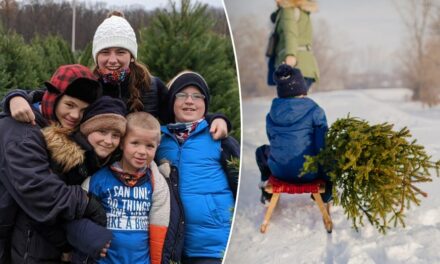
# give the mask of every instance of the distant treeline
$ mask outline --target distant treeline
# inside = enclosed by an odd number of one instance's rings
[[[36,0],[24,0],[19,2],[14,0],[0,0],[0,22],[6,31],[13,31],[21,35],[28,44],[35,36],[59,35],[70,44],[72,39],[72,18],[73,14],[72,1]],[[80,50],[84,49],[91,40],[97,27],[113,8],[109,8],[105,2],[99,2],[92,5],[77,0],[76,9],[76,27],[75,48]],[[145,10],[139,7],[131,8],[124,7],[119,11],[123,11],[125,16],[132,26],[137,34],[141,28],[146,27],[151,23],[152,18],[157,10]],[[215,22],[213,29],[217,34],[229,35],[227,20],[223,9],[209,7],[206,12]]]

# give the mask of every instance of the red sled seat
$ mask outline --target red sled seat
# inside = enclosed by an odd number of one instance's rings
[[[314,199],[318,206],[323,217],[324,226],[328,233],[332,233],[332,221],[329,212],[330,207],[328,203],[325,205],[322,199],[320,193],[325,193],[325,183],[322,179],[317,179],[311,182],[307,183],[290,183],[282,181],[278,179],[271,175],[265,188],[265,191],[273,194],[266,212],[263,223],[260,228],[261,233],[265,233],[271,217],[274,210],[279,200],[281,193],[298,194],[311,193]]]

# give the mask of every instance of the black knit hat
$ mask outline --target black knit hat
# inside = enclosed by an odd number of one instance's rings
[[[196,86],[205,97],[204,101],[205,103],[205,111],[204,116],[208,111],[209,102],[210,98],[209,93],[209,88],[206,82],[203,77],[199,74],[195,72],[189,71],[184,71],[176,76],[168,85],[169,89],[169,119],[173,123],[175,119],[174,110],[174,106],[175,98],[176,94],[185,88],[189,86]]]
[[[97,98],[101,96],[102,92],[102,88],[100,87],[100,83],[95,80],[88,79],[84,78],[79,78],[71,83],[66,89],[64,93],[64,94],[81,100],[85,102],[90,104],[94,102]]]
[[[126,105],[122,100],[110,97],[111,96],[102,96],[89,106],[84,113],[83,118],[81,122],[80,129],[81,133],[87,136],[91,133],[100,130],[114,130],[120,132],[122,137],[125,133],[126,129],[126,121],[125,116],[127,113]]]
[[[287,64],[281,64],[274,73],[274,79],[277,85],[277,91],[278,97],[282,98],[293,97],[301,95],[307,95],[307,87],[304,79],[302,74],[300,70],[296,68],[294,68]]]

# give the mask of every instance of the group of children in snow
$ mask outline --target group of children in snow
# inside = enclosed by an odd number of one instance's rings
[[[208,84],[199,73],[184,70],[168,83],[168,88],[157,78],[150,75],[145,66],[136,61],[137,47],[135,34],[128,22],[118,14],[113,14],[98,27],[93,40],[93,55],[97,65],[94,72],[81,65],[66,65],[59,67],[46,86],[41,102],[35,102],[24,91],[14,91],[5,98],[4,112],[0,114],[0,142],[2,175],[0,179],[1,215],[0,259],[17,263],[28,260],[38,263],[66,261],[76,262],[125,263],[221,263],[230,231],[238,178],[236,171],[227,167],[227,160],[239,156],[239,145],[232,137],[214,140],[211,132],[227,128],[222,115],[207,115],[210,98]],[[169,124],[161,127],[156,117]],[[214,126],[212,119],[220,122],[220,126]],[[158,167],[154,160],[161,161]]]

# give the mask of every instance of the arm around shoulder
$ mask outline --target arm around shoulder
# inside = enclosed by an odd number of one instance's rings
[[[49,158],[46,151],[44,141],[39,128],[14,122],[9,129],[3,131],[10,135],[3,135],[0,139],[0,144],[4,144],[4,149],[3,156],[0,160],[0,166],[4,169],[4,174],[0,179],[4,186],[26,214],[33,219],[39,222],[53,222],[60,218],[67,220],[71,220],[79,218],[84,214],[88,201],[86,193],[82,190],[80,186],[68,186],[61,180],[59,176],[53,173],[50,168]]]
[[[237,195],[238,184],[240,164],[240,145],[236,139],[232,137],[228,137],[223,139],[221,145],[222,151],[221,156],[221,160],[222,166],[226,174],[228,183],[231,190],[235,199]]]

